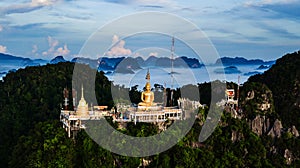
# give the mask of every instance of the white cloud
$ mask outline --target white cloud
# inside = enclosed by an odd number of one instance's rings
[[[38,50],[38,46],[37,45],[33,45],[32,53],[36,53]]]
[[[70,54],[70,50],[68,48],[66,44],[65,43],[64,47],[62,47],[58,48],[54,54],[57,55],[61,55],[65,56]]]
[[[124,0],[118,1],[104,0],[107,2],[111,3],[126,4],[130,4],[145,5],[163,5],[174,4],[174,1],[170,0]]]
[[[49,48],[48,50],[43,52],[42,55],[45,56],[57,56],[59,55],[66,56],[70,54],[70,50],[68,48],[66,44],[62,47],[58,47],[59,45],[59,41],[55,39],[50,36],[48,36],[48,42]],[[33,48],[33,52],[34,50],[36,48]],[[37,46],[36,47],[37,49]]]
[[[153,9],[158,9],[162,8],[169,9],[181,9],[186,8],[185,6],[181,6],[178,2],[179,1],[169,0],[132,0],[132,4],[138,5],[139,7],[143,7]]]
[[[138,3],[145,4],[172,4],[173,2],[169,0],[134,0]]]
[[[3,27],[4,26],[0,25],[0,32],[3,31]]]
[[[31,51],[34,56],[37,57],[39,56],[38,50],[38,46],[36,44],[32,46],[32,51]]]
[[[296,0],[259,0],[253,1],[254,0],[245,2],[245,6],[249,7],[254,6],[262,6],[266,5],[279,4],[288,4],[296,2]]]
[[[148,56],[156,56],[157,58],[158,54],[157,52],[152,52],[148,54],[150,55]]]
[[[32,0],[31,5],[36,6],[47,6],[51,5],[57,1],[58,0]]]
[[[58,46],[59,42],[58,40],[54,39],[50,36],[48,36],[48,41],[49,49],[46,51],[45,51],[42,53],[44,56],[51,55],[54,53],[56,47]]]
[[[132,53],[130,49],[127,49],[124,47],[126,43],[124,40],[119,40],[119,37],[116,35],[114,35],[112,39],[112,43],[114,46],[105,54],[108,56],[120,56],[131,55]]]
[[[32,11],[41,8],[45,6],[49,6],[52,5],[57,2],[62,1],[60,0],[32,0],[32,1],[27,3],[15,4],[8,6],[0,7],[0,13],[4,14],[21,13],[31,12]]]
[[[5,46],[0,45],[0,53],[6,53],[7,49],[7,47]]]

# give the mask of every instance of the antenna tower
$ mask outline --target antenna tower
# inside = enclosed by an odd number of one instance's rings
[[[238,111],[239,105],[239,92],[240,80],[240,76],[238,76],[238,80],[237,93],[237,100],[236,111]]]
[[[173,74],[174,74],[173,68],[174,64],[174,54],[175,46],[174,48],[175,41],[174,37],[172,37],[172,41],[171,52],[171,93],[170,106],[173,106],[173,89],[174,91],[173,86],[174,82],[174,78]]]

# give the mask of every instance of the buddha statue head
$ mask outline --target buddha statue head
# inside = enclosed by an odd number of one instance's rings
[[[148,92],[151,90],[151,86],[150,82],[147,82],[145,86],[145,91]]]

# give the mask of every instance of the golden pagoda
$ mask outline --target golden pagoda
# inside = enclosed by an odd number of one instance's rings
[[[76,113],[76,115],[81,116],[89,116],[88,105],[86,102],[86,100],[84,98],[83,86],[82,86],[81,90],[82,94],[81,92],[81,98],[78,105]]]

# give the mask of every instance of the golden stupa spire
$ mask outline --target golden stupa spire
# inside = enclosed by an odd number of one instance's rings
[[[150,76],[149,67],[148,69],[146,77],[148,83],[149,81],[150,83]]]
[[[78,104],[78,105],[77,109],[76,114],[80,116],[88,116],[89,114],[88,109],[88,105],[85,100],[84,97],[83,93],[84,94],[83,86],[82,84],[81,91],[81,98]]]
[[[82,83],[81,92],[81,99],[84,99],[83,93],[84,93],[83,89],[83,85]]]

